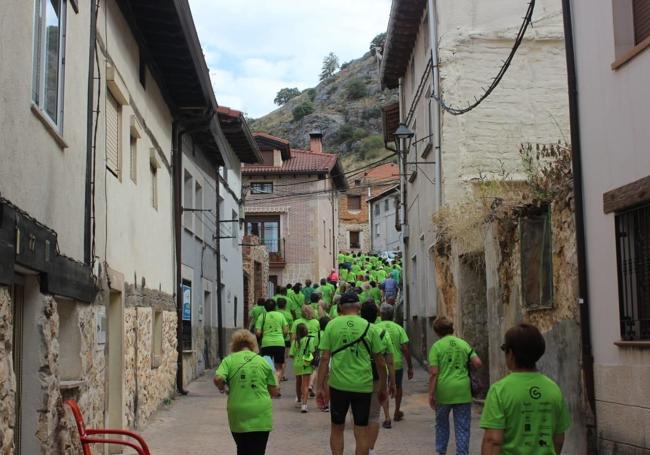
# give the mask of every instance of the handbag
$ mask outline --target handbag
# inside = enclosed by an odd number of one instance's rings
[[[471,396],[474,398],[478,398],[483,396],[484,389],[481,381],[479,377],[476,368],[472,365],[471,356],[476,352],[473,350],[471,350],[468,355],[467,365],[467,369],[470,382]]]

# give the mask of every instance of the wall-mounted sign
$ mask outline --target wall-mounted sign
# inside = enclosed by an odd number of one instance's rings
[[[182,287],[183,302],[182,311],[182,321],[191,321],[191,286],[189,285],[183,284]]]

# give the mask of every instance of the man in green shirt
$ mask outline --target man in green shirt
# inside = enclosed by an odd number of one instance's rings
[[[292,313],[295,319],[302,317],[302,307],[305,301],[304,293],[303,295],[302,290],[302,283],[296,283],[293,288],[294,294],[292,297],[292,301],[289,309]]]
[[[394,306],[385,303],[381,307],[381,321],[376,325],[381,329],[387,329],[394,348],[394,365],[396,376],[395,409],[393,417],[396,421],[401,421],[404,415],[400,408],[403,395],[403,387],[402,387],[404,372],[404,359],[406,359],[408,380],[412,379],[414,374],[411,356],[409,348],[409,338],[404,328],[393,321],[394,315]],[[383,405],[385,416],[384,427],[389,428],[391,425],[389,405],[389,400]]]
[[[258,317],[262,314],[266,312],[264,305],[266,301],[264,298],[259,298],[255,307],[251,311],[249,319],[250,319],[249,327],[251,332],[255,333],[255,327]]]
[[[256,335],[261,341],[261,348],[260,355],[264,356],[268,356],[274,361],[278,385],[283,377],[285,358],[285,337],[288,332],[288,324],[284,316],[280,312],[276,311],[276,304],[272,299],[268,299],[265,304],[266,313],[259,317],[255,325]]]
[[[350,293],[343,295],[340,302],[340,316],[330,322],[325,329],[320,345],[322,351],[318,374],[318,402],[322,407],[327,392],[325,388],[329,385],[331,426],[330,443],[332,455],[343,455],[345,420],[351,406],[354,420],[354,432],[356,443],[356,455],[368,455],[370,447],[370,437],[368,427],[374,375],[371,360],[374,359],[376,374],[380,385],[378,392],[379,402],[383,403],[387,397],[386,385],[387,381],[386,365],[383,355],[384,349],[377,330],[370,330],[370,324],[359,316],[360,307],[358,297]],[[323,379],[328,377],[330,358],[332,367],[327,385]]]
[[[331,304],[335,288],[329,283],[328,283],[326,279],[321,279],[321,285],[320,290],[322,299],[326,304],[329,307]]]
[[[508,330],[505,336],[505,342],[501,347],[506,356],[506,364],[511,373],[503,379],[492,385],[488,393],[479,425],[485,430],[482,446],[481,455],[556,455],[561,453],[564,442],[564,435],[571,425],[571,417],[561,390],[555,382],[537,370],[536,363],[545,352],[545,341],[538,329],[533,325],[522,323]]]
[[[472,397],[470,380],[468,368],[468,361],[476,368],[480,368],[482,364],[478,356],[466,341],[453,335],[453,323],[445,317],[438,317],[434,322],[433,329],[440,339],[434,343],[430,350],[428,359],[430,367],[429,390],[429,404],[436,412],[436,450],[438,454],[446,454],[450,431],[449,424],[449,415],[453,410],[454,416],[454,427],[456,438],[456,454],[461,455],[468,455],[469,449]]]

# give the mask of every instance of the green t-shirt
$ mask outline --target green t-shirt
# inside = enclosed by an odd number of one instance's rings
[[[229,388],[227,407],[230,428],[231,432],[238,433],[272,431],[272,403],[268,389],[268,385],[277,386],[275,375],[272,368],[262,357],[251,351],[241,351],[229,355],[223,360],[214,374],[225,379]]]
[[[337,317],[338,315],[338,304],[335,304],[331,306],[329,313],[329,317],[332,319]]]
[[[394,347],[389,332],[385,327],[381,327],[376,323],[372,325],[372,329],[377,331],[378,333],[383,347],[382,354],[386,355],[391,354],[395,357],[394,351]]]
[[[295,293],[292,297],[292,304],[291,308],[288,308],[294,313],[296,318],[302,317],[302,307],[305,301],[305,298],[301,291],[300,293]]]
[[[278,309],[277,311],[282,314],[285,318],[286,322],[287,320],[288,327],[292,327],[293,321],[293,316],[292,314],[289,310],[285,309],[284,310]],[[288,332],[285,338],[285,340],[289,340],[289,334]]]
[[[285,346],[284,339],[285,339],[283,329],[288,328],[288,324],[284,316],[279,311],[273,311],[266,313],[266,317],[258,317],[255,328],[262,331],[262,340],[261,347],[272,347]]]
[[[390,336],[391,341],[393,345],[393,361],[395,370],[403,369],[403,355],[401,349],[401,345],[409,342],[408,336],[404,328],[398,324],[392,321],[382,321],[377,323],[377,326],[381,329],[385,328]]]
[[[436,388],[436,401],[441,404],[460,404],[472,402],[469,374],[467,367],[467,363],[470,358],[476,356],[476,354],[467,342],[459,338],[452,335],[448,335],[435,342],[430,350],[428,358],[429,365],[438,367],[438,372]]]
[[[322,296],[322,300],[329,305],[331,303],[334,292],[334,288],[331,284],[328,284],[321,286],[320,291]]]
[[[314,354],[318,347],[318,337],[309,334],[307,337],[303,337],[299,342],[296,340],[292,343],[289,355],[293,358],[293,371],[296,376],[310,374],[314,371],[314,367],[311,364]]]
[[[250,316],[250,320],[253,326],[254,327],[260,315],[266,313],[265,307],[262,305],[256,305],[251,311]]]
[[[510,374],[490,387],[480,421],[480,427],[484,429],[504,429],[504,437],[501,455],[556,455],[553,444],[553,435],[566,432],[571,424],[571,417],[561,390],[555,382],[540,372],[519,372]]]
[[[297,318],[291,326],[290,331],[291,334],[295,334],[298,326],[301,323],[306,325],[308,330],[308,334],[313,336],[317,336],[320,329],[320,322],[316,319],[309,319],[309,320],[302,318]]]
[[[381,303],[381,290],[377,287],[372,287],[369,292],[370,292],[370,294],[373,298],[375,302],[375,304],[380,305]]]
[[[343,391],[363,393],[371,393],[373,389],[373,379],[371,365],[371,357],[363,342],[359,342],[339,352],[331,357],[331,370],[329,380],[330,387]],[[320,345],[321,350],[333,352],[348,343],[357,340],[364,332],[369,323],[365,320],[358,316],[347,315],[338,317],[329,322],[324,332]],[[369,329],[364,337],[370,351],[374,354],[382,353],[384,348],[377,330]]]

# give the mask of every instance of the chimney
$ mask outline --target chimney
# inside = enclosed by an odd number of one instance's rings
[[[314,153],[323,153],[323,143],[322,141],[323,135],[320,130],[315,130],[309,133],[310,141],[310,151]]]

